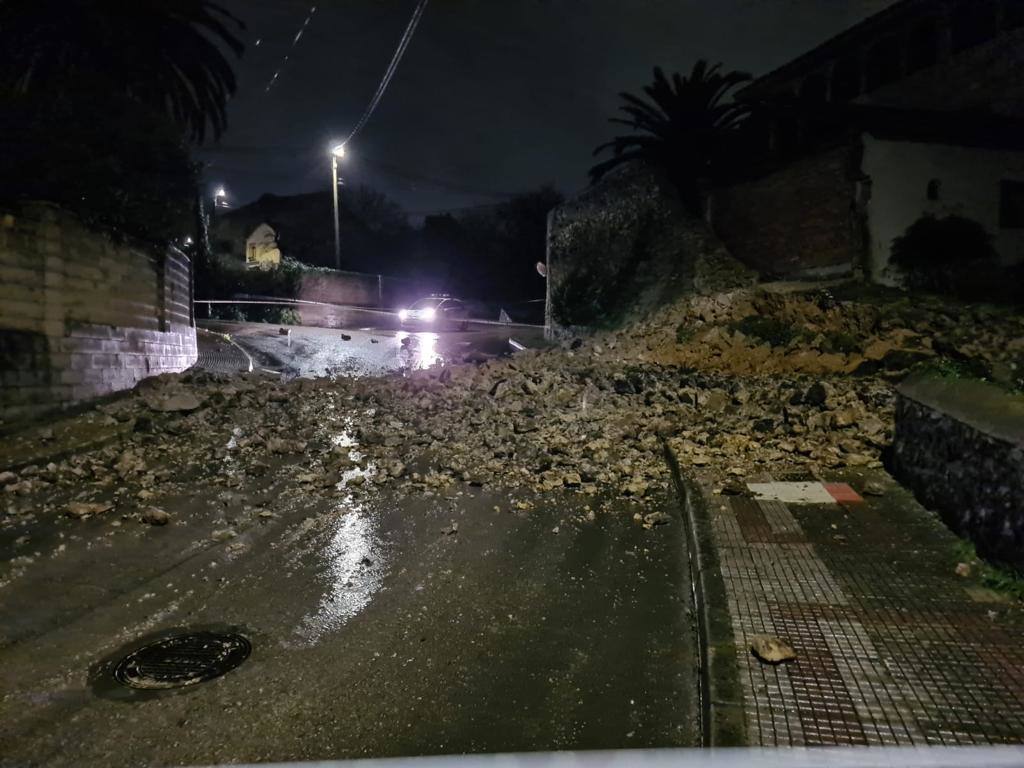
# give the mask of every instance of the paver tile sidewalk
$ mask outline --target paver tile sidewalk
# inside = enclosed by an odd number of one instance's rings
[[[870,478],[886,480],[886,494],[855,503],[795,504],[716,494],[704,487],[705,518],[719,563],[734,640],[748,741],[755,745],[952,745],[1024,742],[1024,606],[985,587],[976,578],[957,575],[956,538],[881,471]],[[799,658],[773,667],[757,660],[750,652],[751,637],[765,632],[791,641]],[[860,491],[865,478],[841,478]]]

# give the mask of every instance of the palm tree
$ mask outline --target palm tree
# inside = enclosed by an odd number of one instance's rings
[[[81,99],[92,93],[121,96],[168,114],[190,140],[203,141],[208,124],[218,137],[226,126],[226,104],[236,87],[235,75],[223,47],[240,56],[244,46],[234,33],[245,25],[222,6],[208,0],[0,0],[0,86],[11,93],[55,99]]]
[[[613,157],[591,168],[590,175],[593,182],[620,164],[640,160],[664,170],[679,189],[685,201],[692,206],[698,205],[699,181],[712,175],[750,111],[748,106],[726,99],[734,88],[751,79],[749,74],[735,71],[720,73],[721,63],[710,67],[705,59],[696,61],[689,76],[673,74],[671,82],[660,68],[654,68],[654,82],[643,89],[650,101],[626,92],[619,94],[625,103],[620,109],[629,118],[611,118],[610,122],[628,126],[638,132],[617,137],[595,149],[595,156],[608,149],[612,149]]]

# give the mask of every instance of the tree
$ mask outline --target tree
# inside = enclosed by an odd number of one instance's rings
[[[393,235],[402,234],[409,230],[408,216],[399,204],[384,194],[363,183],[344,196],[343,205],[372,232],[378,234]]]
[[[155,243],[170,243],[195,234],[193,209],[199,173],[179,132],[164,115],[119,96],[95,93],[89,98],[72,102],[25,95],[7,101],[0,113],[0,200],[33,199],[51,201],[77,213],[89,225],[112,234],[127,234]]]
[[[9,94],[45,96],[49,99],[82,101],[84,93],[118,94],[169,116],[187,137],[201,143],[209,125],[218,137],[226,127],[226,104],[236,87],[235,75],[223,47],[240,56],[244,46],[233,32],[245,25],[219,4],[205,0],[1,0],[0,5],[0,87]]]
[[[751,112],[748,106],[728,100],[733,89],[751,79],[750,74],[733,71],[721,74],[721,63],[710,67],[705,59],[696,61],[689,76],[674,74],[670,81],[659,67],[654,69],[654,82],[643,89],[649,100],[624,92],[619,95],[625,103],[619,109],[629,118],[610,118],[610,122],[629,126],[637,132],[616,137],[594,149],[595,157],[608,149],[614,154],[611,158],[594,166],[589,173],[593,182],[614,168],[630,161],[640,160],[665,171],[687,203],[696,210],[699,205],[699,182],[712,176],[736,139],[739,128]]]

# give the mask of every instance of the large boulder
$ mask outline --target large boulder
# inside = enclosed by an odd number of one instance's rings
[[[685,209],[672,184],[657,172],[642,163],[622,166],[551,212],[548,230],[548,325],[556,336],[578,328],[612,328],[639,317],[687,294],[719,292],[753,284],[758,277],[732,257],[699,217]]]

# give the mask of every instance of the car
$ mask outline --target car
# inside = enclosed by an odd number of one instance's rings
[[[403,328],[412,326],[439,330],[448,329],[465,330],[468,326],[468,309],[464,301],[446,296],[430,296],[416,301],[407,308],[400,310],[398,314],[399,320]]]

